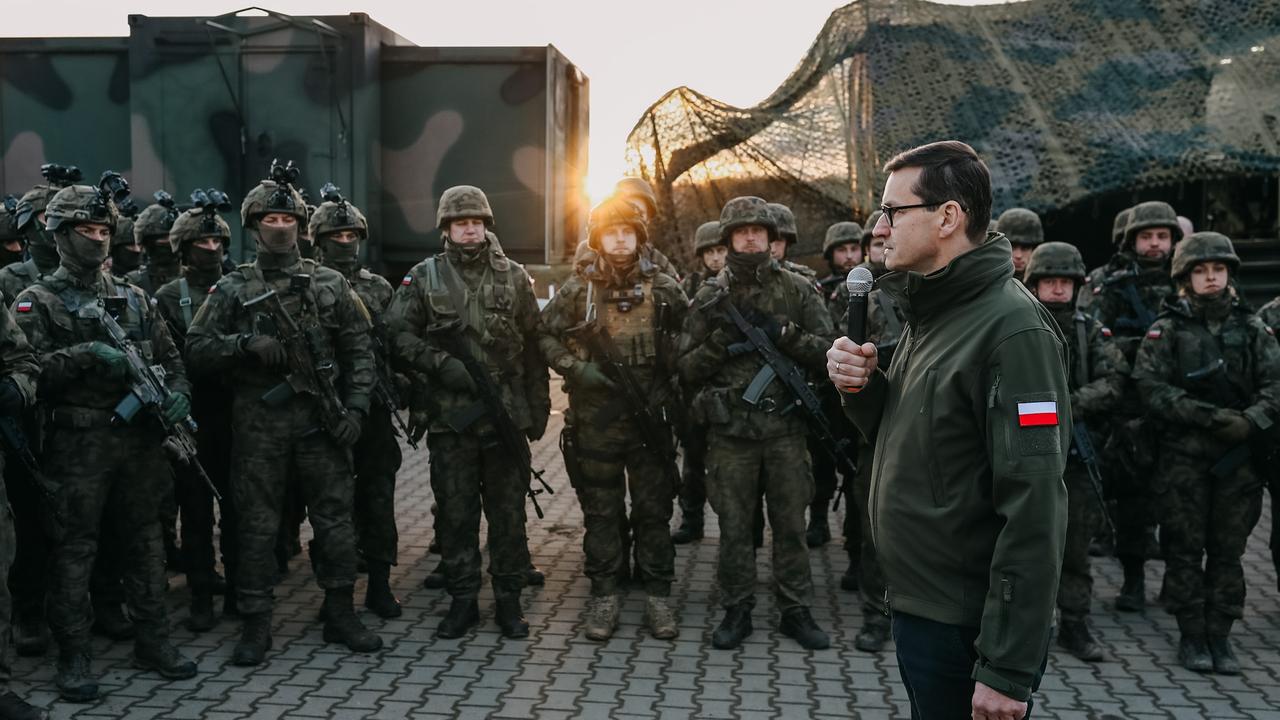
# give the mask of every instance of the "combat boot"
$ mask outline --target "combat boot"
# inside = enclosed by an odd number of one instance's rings
[[[882,651],[890,636],[890,627],[887,617],[876,615],[868,615],[861,628],[855,637],[854,644],[857,649],[863,652],[876,653]]]
[[[523,639],[528,637],[530,632],[529,624],[523,614],[519,594],[509,594],[496,597],[495,621],[504,637],[511,639]]]
[[[255,666],[261,664],[265,658],[265,654],[272,648],[271,625],[271,613],[244,614],[241,637],[233,651],[231,663],[238,666]]]
[[[827,505],[825,501],[811,504],[809,524],[806,533],[806,542],[809,548],[819,548],[831,540],[831,534],[828,520]]]
[[[525,572],[525,582],[526,586],[531,586],[540,587],[545,585],[546,578],[544,573],[538,568],[531,563]]]
[[[353,603],[353,586],[345,586],[337,588],[330,588],[325,590],[326,617],[324,623],[323,638],[326,643],[340,643],[346,645],[352,652],[367,653],[380,650],[383,644],[381,638],[364,626],[355,614]]]
[[[1207,647],[1212,659],[1212,668],[1215,673],[1226,675],[1238,675],[1241,670],[1240,665],[1227,635],[1210,635],[1207,640]]]
[[[43,656],[47,651],[49,639],[49,632],[47,624],[39,611],[26,611],[18,610],[16,615],[12,630],[14,643],[18,656],[31,657]]]
[[[702,511],[683,511],[681,526],[672,534],[672,543],[677,544],[687,544],[704,538],[704,517]]]
[[[383,619],[396,618],[402,616],[402,607],[389,585],[390,563],[374,561],[369,563],[368,574],[368,582],[364,602],[364,606]]]
[[[135,667],[155,671],[165,678],[173,680],[192,678],[197,674],[197,666],[195,662],[185,657],[167,640],[140,640],[135,643],[134,656]]]
[[[1128,612],[1140,612],[1144,610],[1145,604],[1145,580],[1142,562],[1126,558],[1123,562],[1124,581],[1121,590],[1116,599],[1115,606],[1117,610]]]
[[[61,698],[66,701],[83,703],[94,701],[98,696],[98,682],[91,669],[91,663],[88,648],[84,647],[60,648],[55,681]]]
[[[1103,650],[1093,637],[1086,621],[1082,620],[1069,620],[1063,619],[1059,625],[1057,637],[1057,644],[1080,660],[1088,662],[1097,662],[1103,660],[1105,656]]]
[[[620,612],[618,597],[612,594],[603,596],[594,596],[589,600],[586,614],[584,635],[589,639],[599,641],[604,641],[610,638],[617,626]]]
[[[436,633],[437,637],[445,639],[452,639],[461,637],[466,634],[468,630],[479,623],[478,601],[474,598],[464,598],[454,597],[445,616],[438,625]]]
[[[210,630],[216,626],[217,620],[213,607],[213,597],[211,591],[205,590],[193,590],[190,607],[190,613],[185,625],[191,632],[204,632]]]
[[[136,628],[120,603],[116,602],[106,602],[93,606],[94,614],[93,631],[103,636],[118,641],[132,639],[136,636]]]
[[[821,650],[830,648],[830,640],[828,635],[818,627],[807,607],[799,606],[790,608],[783,612],[780,627],[782,633],[794,639],[804,648],[810,650]]]
[[[47,711],[31,705],[11,691],[7,691],[0,695],[0,720],[48,720],[49,716]]]
[[[447,587],[447,578],[443,571],[444,561],[441,560],[422,582],[425,589],[438,590]]]
[[[651,634],[655,639],[668,640],[676,638],[679,632],[676,617],[668,602],[668,597],[649,595],[646,600],[646,606],[644,614],[644,620],[649,629]]]
[[[852,559],[840,579],[840,586],[842,590],[850,592],[857,592],[860,588],[860,566]]]
[[[1180,639],[1178,654],[1178,660],[1186,669],[1199,673],[1207,673],[1214,670],[1214,659],[1211,655],[1204,635],[1191,635],[1183,633]]]
[[[724,617],[712,636],[712,644],[715,648],[724,650],[737,648],[753,631],[751,616],[751,605],[746,602],[741,602],[726,609]]]

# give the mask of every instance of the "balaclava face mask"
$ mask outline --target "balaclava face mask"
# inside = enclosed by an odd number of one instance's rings
[[[322,241],[324,256],[324,264],[348,276],[359,270],[360,240],[347,243],[336,242],[330,237],[325,237]]]
[[[57,250],[61,257],[61,265],[67,267],[76,277],[83,278],[95,275],[99,272],[109,253],[109,243],[96,241],[79,233],[75,228],[69,228],[55,234]]]

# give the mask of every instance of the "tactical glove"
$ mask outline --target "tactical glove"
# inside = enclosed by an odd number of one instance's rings
[[[124,352],[103,342],[95,341],[88,344],[87,351],[90,356],[103,367],[108,377],[118,379],[126,376],[129,368],[128,359]]]
[[[575,388],[607,391],[616,389],[616,385],[603,371],[597,363],[586,361],[580,361],[574,365],[571,371]]]
[[[1213,413],[1210,431],[1215,438],[1229,445],[1238,445],[1247,441],[1252,434],[1254,428],[1252,424],[1241,412],[1224,408],[1220,408]]]
[[[18,416],[25,408],[25,401],[15,382],[11,379],[5,379],[0,385],[0,416]]]
[[[179,392],[175,392],[170,394],[162,409],[165,420],[170,425],[178,423],[189,415],[191,407],[190,400],[186,394]]]
[[[435,375],[444,387],[455,392],[468,393],[473,393],[476,389],[474,381],[462,361],[455,357],[448,357],[440,365]]]
[[[287,353],[282,343],[274,337],[269,335],[253,335],[244,344],[245,351],[256,357],[261,365],[268,369],[281,369],[287,365]]]
[[[428,414],[425,410],[411,409],[408,422],[408,429],[410,438],[415,442],[419,442],[428,431],[429,425],[429,419]]]
[[[362,417],[359,411],[351,410],[337,423],[332,432],[333,437],[341,446],[348,447],[354,445],[360,437],[362,425]]]

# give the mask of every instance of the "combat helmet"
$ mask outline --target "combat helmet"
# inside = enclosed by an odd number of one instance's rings
[[[850,243],[861,244],[864,232],[862,227],[855,222],[843,221],[832,225],[827,229],[822,250],[823,255],[830,263],[835,248],[843,244]]]
[[[318,242],[323,234],[347,230],[353,231],[363,240],[368,238],[368,229],[367,220],[360,210],[346,200],[340,193],[340,189],[332,183],[327,183],[321,190],[323,201],[312,214],[309,225],[309,235]]]
[[[294,185],[300,176],[300,169],[290,161],[283,165],[277,160],[273,160],[271,168],[271,177],[263,180],[246,194],[241,207],[241,216],[242,226],[248,228],[256,225],[257,221],[267,214],[277,213],[289,215],[296,219],[301,232],[307,222],[306,203]]]
[[[1082,255],[1076,246],[1063,242],[1049,242],[1038,245],[1032,253],[1025,268],[1023,281],[1027,287],[1033,288],[1040,279],[1050,277],[1065,277],[1074,280],[1078,286],[1086,280],[1087,272]]]
[[[1011,208],[1000,215],[996,223],[996,231],[1006,236],[1012,245],[1037,246],[1044,242],[1044,233],[1040,217],[1034,212],[1025,208]]]
[[[1171,275],[1174,279],[1181,279],[1188,275],[1197,263],[1209,261],[1217,261],[1226,264],[1233,274],[1238,271],[1241,261],[1228,237],[1217,232],[1204,231],[1194,233],[1175,246],[1172,260]]]
[[[61,189],[50,199],[45,209],[47,230],[54,233],[64,226],[68,228],[81,223],[91,223],[107,225],[114,233],[118,222],[118,211],[109,191],[102,188],[85,185],[72,185]]]
[[[778,235],[790,245],[798,243],[798,234],[795,216],[788,206],[778,203],[767,203],[768,210],[774,217]]]
[[[741,196],[732,199],[726,203],[722,210],[719,224],[722,242],[728,246],[734,229],[751,225],[757,225],[766,228],[770,240],[780,239],[776,219],[764,199],[754,196]]]
[[[474,218],[483,220],[487,229],[494,226],[494,216],[488,200],[484,192],[477,187],[468,185],[460,185],[447,188],[441,196],[437,210],[437,228],[447,231],[450,223],[456,220]]]
[[[592,208],[589,214],[587,227],[588,243],[593,250],[601,251],[599,239],[604,228],[617,224],[627,224],[635,229],[637,236],[637,246],[647,243],[648,239],[644,218],[639,209],[630,199],[620,196],[613,196]]]
[[[168,236],[174,223],[179,218],[176,203],[170,194],[162,190],[154,193],[154,203],[143,210],[133,223],[133,236],[141,244]]]
[[[1134,208],[1130,207],[1118,212],[1113,220],[1112,237],[1113,246],[1118,249],[1121,248],[1125,238],[1125,232]]]
[[[625,199],[638,201],[644,203],[650,219],[657,217],[657,197],[649,183],[639,177],[624,177],[615,184],[614,195]]]
[[[1123,243],[1124,248],[1133,248],[1137,233],[1143,229],[1165,227],[1170,229],[1174,244],[1182,239],[1182,230],[1177,221],[1177,213],[1170,204],[1160,201],[1147,201],[1139,204],[1130,209],[1130,216],[1126,225]]]
[[[0,243],[15,241],[25,242],[25,236],[18,230],[17,215],[17,207],[20,199],[12,195],[5,197],[0,205]]]
[[[181,254],[185,245],[193,244],[201,238],[214,237],[221,239],[225,248],[231,239],[231,231],[229,225],[218,213],[232,211],[232,206],[226,194],[212,188],[205,190],[198,189],[192,192],[191,197],[193,207],[181,213],[170,229],[169,238],[172,251],[176,254]]]
[[[706,250],[716,246],[724,244],[720,231],[719,221],[710,221],[700,225],[695,232],[694,243],[694,253],[699,255]]]

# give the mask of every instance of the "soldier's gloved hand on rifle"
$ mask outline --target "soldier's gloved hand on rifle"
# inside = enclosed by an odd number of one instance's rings
[[[429,425],[429,420],[427,412],[421,409],[411,409],[407,425],[410,437],[415,442],[420,441],[428,431]]]
[[[175,424],[187,417],[190,413],[191,406],[189,398],[186,394],[179,392],[174,392],[169,395],[162,409],[164,417],[167,423],[171,424]]]
[[[607,391],[616,389],[616,384],[608,377],[597,363],[586,361],[579,361],[572,366],[569,372],[571,381],[576,388]]]
[[[281,369],[287,365],[287,353],[282,343],[275,337],[268,335],[254,335],[245,340],[243,346],[244,351],[256,357],[261,365],[268,369]]]
[[[19,416],[25,408],[25,401],[20,391],[15,383],[12,379],[5,379],[0,385],[0,416]]]
[[[357,410],[349,410],[333,429],[332,435],[339,444],[345,446],[353,446],[360,437],[362,426],[362,413]]]
[[[477,390],[474,382],[462,361],[455,357],[448,357],[440,363],[435,375],[444,387],[456,392],[472,393]]]
[[[1215,438],[1229,445],[1238,445],[1247,441],[1253,433],[1254,425],[1239,411],[1226,408],[1221,408],[1213,412],[1210,432]]]
[[[102,366],[108,378],[117,379],[125,377],[128,372],[129,366],[127,357],[124,352],[106,343],[98,341],[94,341],[85,344],[83,350],[94,362]]]

